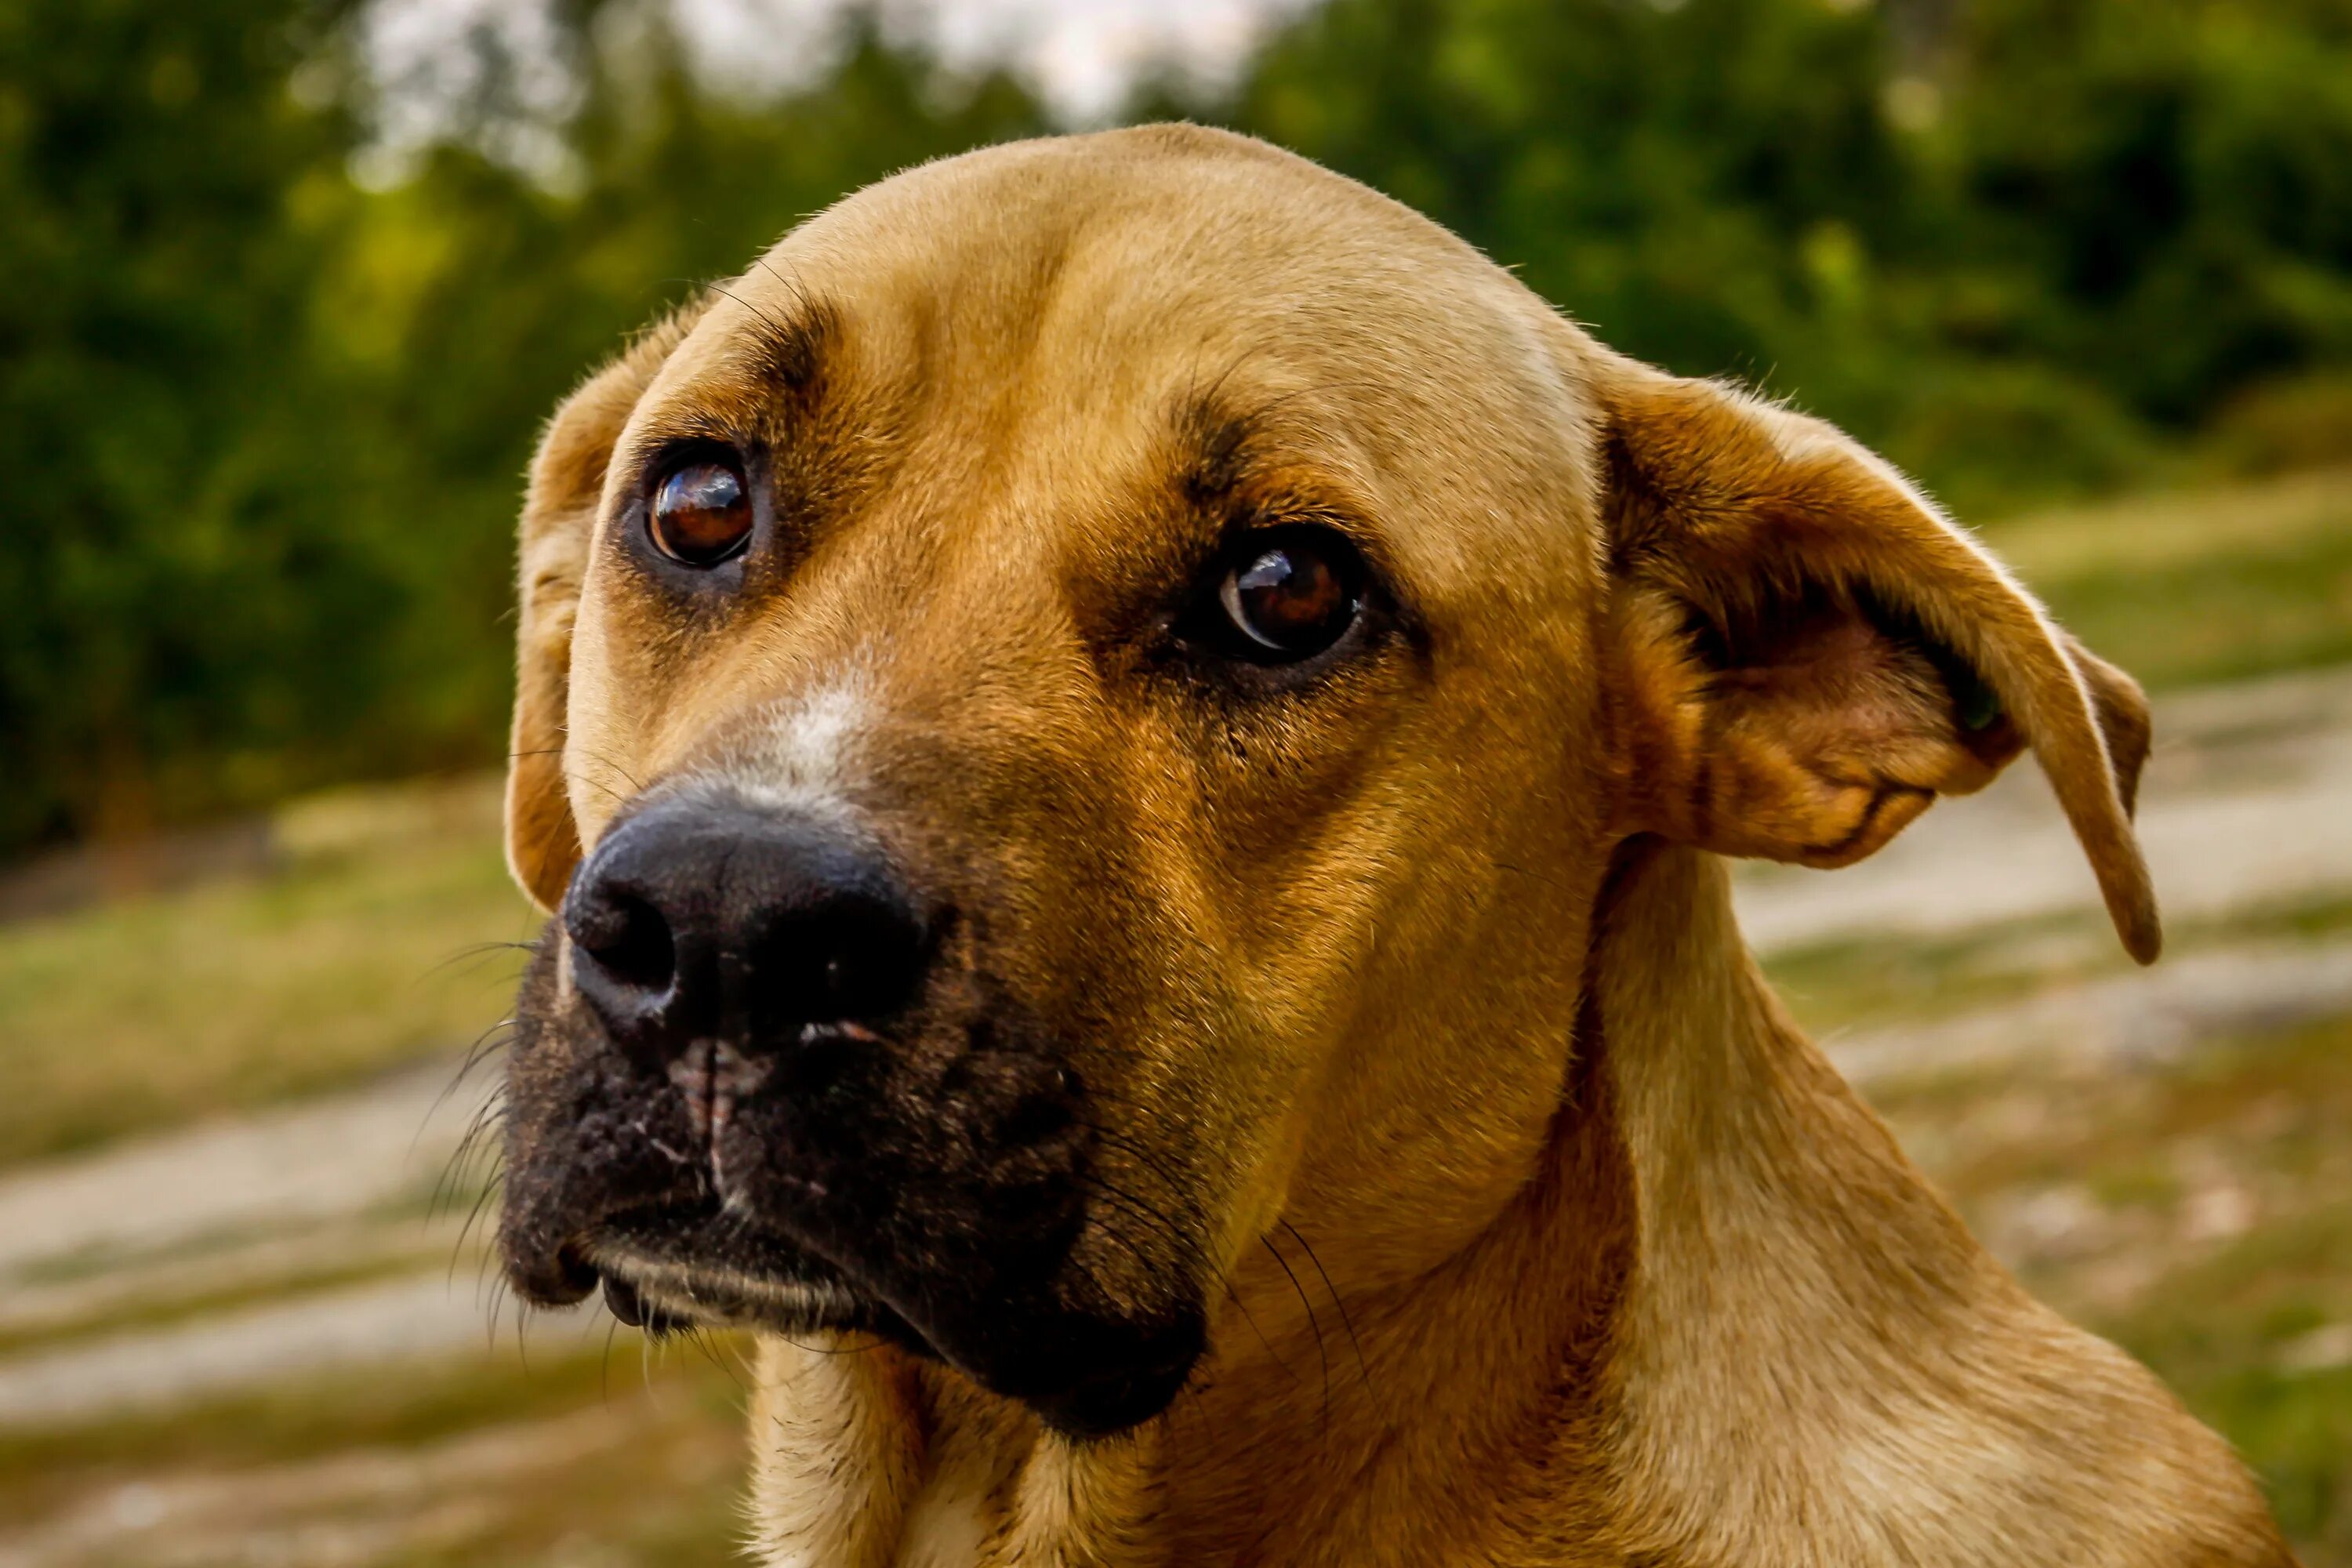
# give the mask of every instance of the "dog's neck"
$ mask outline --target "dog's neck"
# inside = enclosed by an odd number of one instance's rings
[[[1345,1314],[1262,1310],[1223,1339],[1215,1364],[1168,1415],[1127,1439],[1074,1448],[961,1383],[888,1354],[825,1355],[770,1345],[753,1426],[762,1534],[775,1562],[839,1568],[1123,1568],[1194,1563],[1755,1563],[2000,1557],[1994,1534],[2021,1507],[2091,1514],[2168,1507],[2162,1489],[2188,1484],[2168,1466],[2112,1455],[2105,1498],[2051,1480],[2084,1458],[2063,1449],[2162,1399],[2136,1367],[2035,1307],[1983,1253],[1769,994],[1738,936],[1722,865],[1696,852],[1657,849],[1622,866],[1598,915],[1563,1104],[1539,1171],[1475,1245],[1443,1268],[1385,1292],[1348,1293]],[[2224,1482],[2232,1468],[2190,1453]]]

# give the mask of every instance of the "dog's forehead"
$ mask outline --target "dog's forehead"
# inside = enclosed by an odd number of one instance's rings
[[[1244,138],[1184,126],[997,147],[912,170],[859,193],[797,228],[724,291],[658,375],[633,422],[635,448],[724,411],[751,415],[823,367],[823,395],[890,411],[893,446],[988,452],[1000,470],[1033,457],[1063,479],[1125,461],[1205,403],[1238,417],[1280,409],[1291,432],[1396,494],[1456,497],[1465,516],[1505,517],[1533,485],[1580,487],[1592,424],[1579,335],[1500,268],[1422,216],[1303,160]]]
[[[1511,316],[1526,294],[1464,243],[1419,215],[1314,164],[1247,139],[1183,126],[994,147],[912,170],[859,192],[791,233],[728,289],[747,311],[787,321],[835,306],[887,346],[922,349],[958,370],[986,360],[1031,380],[1080,368],[1087,348],[1116,347],[1130,374],[1153,357],[1174,361],[1245,331],[1269,352],[1304,358],[1343,356],[1374,317],[1390,349],[1472,347],[1481,314]],[[1335,339],[1300,329],[1340,328]]]

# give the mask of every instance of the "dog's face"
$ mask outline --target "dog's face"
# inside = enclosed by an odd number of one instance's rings
[[[2070,646],[1891,475],[1830,430],[1609,356],[1457,241],[1355,185],[1234,137],[1166,129],[996,150],[900,175],[803,226],[700,309],[659,328],[573,397],[549,430],[525,513],[523,649],[509,829],[517,873],[555,917],[524,986],[511,1064],[505,1256],[527,1297],[574,1300],[601,1279],[617,1312],[884,1333],[1080,1434],[1122,1428],[1166,1405],[1209,1342],[1235,1260],[1282,1223],[1310,1229],[1325,1264],[1362,1283],[1422,1271],[1465,1244],[1527,1178],[1559,1100],[1590,908],[1614,847],[1634,833],[1828,864],[1867,854],[1939,794],[1975,787],[2030,740],[2093,838],[2122,821],[2094,710],[2120,757],[2135,745],[2129,686]],[[2151,942],[2126,836],[2093,845],[2119,910]]]

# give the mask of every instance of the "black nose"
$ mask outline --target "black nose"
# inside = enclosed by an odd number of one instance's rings
[[[927,921],[878,848],[848,828],[738,803],[681,796],[650,805],[611,831],[574,877],[562,916],[575,948],[572,973],[581,994],[618,1039],[671,1052],[700,1038],[720,1038],[751,1050],[793,1039],[806,1024],[877,1020],[906,1005],[919,987],[931,949]]]

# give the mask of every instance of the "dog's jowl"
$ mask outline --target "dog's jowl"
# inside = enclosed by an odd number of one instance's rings
[[[2138,689],[2072,639],[1900,475],[1825,424],[1615,355],[1428,221],[1307,163],[1229,134],[1171,126],[1006,146],[910,171],[841,203],[643,337],[567,400],[546,432],[526,502],[510,859],[551,920],[524,987],[510,1071],[504,1261],[532,1301],[603,1300],[627,1322],[739,1325],[760,1347],[751,1443],[759,1540],[769,1562],[846,1568],[902,1564],[2257,1564],[2290,1560],[2240,1463],[2131,1360],[2037,1305],[1983,1252],[1765,990],[1732,922],[1723,857],[1843,865],[2031,751],[2073,823],[2126,948],[2153,960],[2159,926],[2129,815],[2148,726]]]

